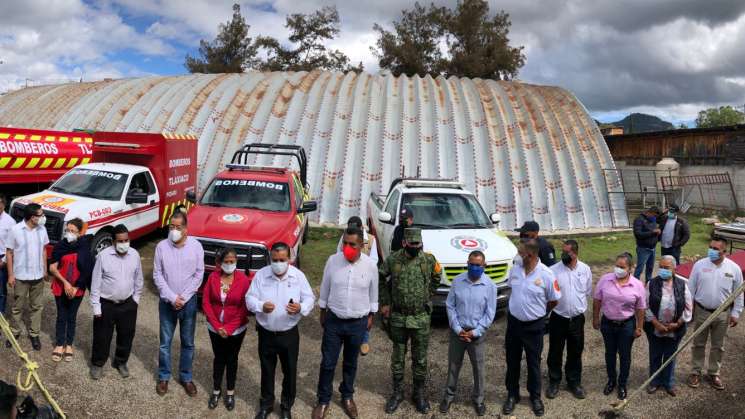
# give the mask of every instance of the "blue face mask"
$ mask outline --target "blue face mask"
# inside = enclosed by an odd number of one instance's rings
[[[656,216],[649,216],[648,218],[649,222],[654,223],[656,223]]]
[[[663,268],[659,268],[658,273],[660,277],[664,280],[670,279],[672,276],[672,270]]]
[[[719,260],[720,258],[720,252],[717,250],[713,249],[709,248],[711,249],[708,249],[708,255],[709,259],[713,262]]]
[[[480,265],[469,264],[468,267],[468,276],[473,279],[477,279],[479,278],[483,275],[484,271],[484,267]]]

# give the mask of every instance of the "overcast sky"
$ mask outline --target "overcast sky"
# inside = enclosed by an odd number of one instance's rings
[[[745,106],[745,0],[491,0],[492,11],[504,9],[512,17],[511,44],[524,46],[527,61],[518,78],[526,82],[561,86],[573,92],[596,118],[608,123],[634,111],[654,114],[670,121],[691,123],[700,109],[725,104]],[[77,0],[0,0],[0,92],[30,84],[150,75],[184,74],[184,54],[194,53],[200,38],[213,39],[219,23],[229,20],[233,1],[207,0],[114,0],[96,2]],[[372,27],[375,22],[387,25],[414,2],[400,0],[344,1],[301,0],[240,1],[252,35],[263,34],[285,39],[284,18],[287,13],[311,12],[325,5],[337,4],[341,17],[342,35],[331,44],[346,53],[354,62],[362,61],[367,71],[378,72],[377,62],[368,49],[376,40]],[[436,1],[437,4],[454,5],[456,1]]]

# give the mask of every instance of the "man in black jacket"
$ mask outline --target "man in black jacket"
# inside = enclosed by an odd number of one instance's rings
[[[399,220],[399,224],[395,227],[391,244],[391,253],[392,253],[403,248],[403,244],[402,243],[404,236],[403,234],[405,229],[413,225],[414,215],[412,210],[408,208],[403,208],[400,212]]]
[[[678,215],[679,211],[679,207],[675,204],[671,204],[668,208],[667,213],[660,217],[659,225],[662,231],[660,236],[661,252],[662,255],[671,255],[676,259],[676,265],[680,263],[681,248],[685,245],[690,238],[690,227],[686,220]]]
[[[637,264],[634,274],[636,278],[641,279],[641,274],[644,269],[645,272],[645,282],[652,278],[652,273],[654,268],[656,247],[661,231],[657,222],[660,211],[655,205],[640,214],[635,220],[633,226],[633,230],[636,241]]]
[[[539,235],[540,227],[538,223],[534,221],[526,221],[521,228],[514,230],[520,233],[520,238],[529,238],[537,240],[539,248],[539,258],[541,263],[548,267],[550,267],[556,263],[555,256],[555,249],[551,243],[547,240]]]

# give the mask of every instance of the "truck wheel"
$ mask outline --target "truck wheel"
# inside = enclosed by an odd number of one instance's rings
[[[101,251],[108,247],[113,245],[113,237],[109,231],[99,231],[94,237],[92,244],[92,251],[94,257]]]
[[[301,250],[300,252],[301,247],[298,247],[298,251],[296,257],[295,263],[295,267],[298,269],[301,269]]]
[[[306,225],[304,230],[303,233],[302,240],[302,244],[306,244],[306,243],[308,239],[308,233],[309,227],[310,226]]]

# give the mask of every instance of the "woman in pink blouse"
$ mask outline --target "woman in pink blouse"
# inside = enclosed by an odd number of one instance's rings
[[[601,331],[605,347],[605,358],[608,380],[603,392],[607,396],[617,387],[617,393],[620,400],[625,399],[627,394],[627,384],[631,361],[631,352],[634,339],[641,335],[646,307],[646,292],[643,284],[631,274],[633,266],[632,257],[629,253],[623,253],[616,258],[614,272],[603,275],[597,283],[594,294],[593,313],[593,327]],[[620,361],[620,370],[617,375],[616,364],[617,357]]]
[[[692,296],[685,281],[674,276],[676,262],[674,257],[668,255],[662,257],[659,263],[658,275],[650,280],[647,285],[647,300],[646,321],[644,327],[649,342],[650,364],[650,375],[654,373],[677,349],[680,342],[686,331],[686,323],[692,319]],[[669,396],[675,396],[674,381],[674,375],[675,361],[673,360],[652,382],[647,389],[648,394],[655,393],[660,387],[664,387]]]

